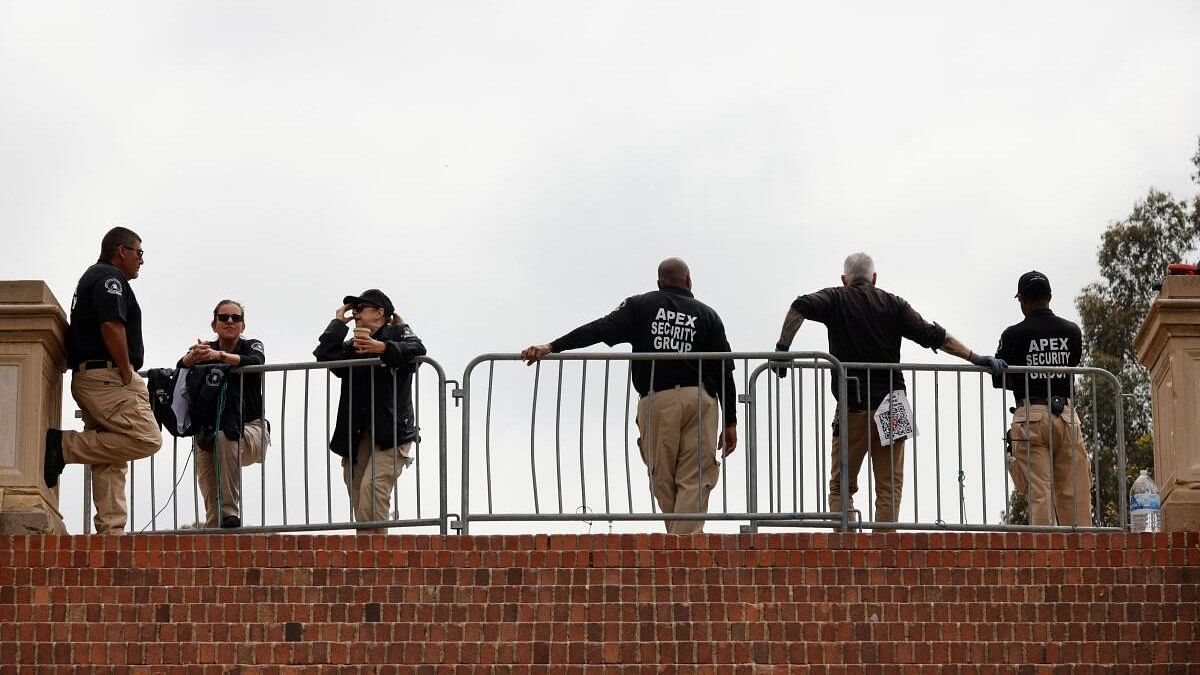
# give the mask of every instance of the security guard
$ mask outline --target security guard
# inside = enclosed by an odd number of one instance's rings
[[[632,362],[632,384],[641,396],[637,413],[641,452],[650,474],[652,490],[663,513],[704,513],[719,473],[714,450],[722,448],[724,457],[733,452],[737,444],[734,372],[733,360],[705,363],[683,360],[640,361]],[[602,341],[611,346],[628,341],[634,353],[730,352],[723,322],[714,310],[694,298],[689,268],[683,260],[669,257],[658,266],[658,290],[628,298],[611,313],[576,329],[550,343],[527,347],[521,355],[529,365],[548,354],[586,347]],[[703,521],[666,520],[668,533],[683,534],[703,531]],[[718,402],[724,410],[724,429],[718,440]]]
[[[1078,416],[1071,405],[1073,378],[1070,374],[1009,373],[994,379],[995,386],[1011,389],[1017,402],[1010,431],[1012,454],[1007,466],[1017,489],[1028,496],[1031,525],[1067,525],[1087,527],[1092,525],[1090,497],[1091,474]],[[1079,365],[1082,348],[1081,329],[1074,323],[1055,315],[1049,307],[1052,295],[1048,278],[1039,271],[1030,271],[1019,277],[1017,295],[1025,320],[1009,327],[1002,333],[996,356],[1013,365],[1028,366],[1073,367]]]
[[[142,314],[129,281],[137,277],[144,257],[140,236],[128,229],[116,226],[103,236],[99,260],[83,273],[73,299],[67,341],[68,363],[73,373],[71,384],[72,394],[83,413],[84,432],[47,430],[43,477],[48,487],[55,487],[65,464],[78,463],[92,465],[93,497],[96,509],[94,521],[97,532],[120,534],[128,521],[124,486],[128,461],[152,455],[161,446],[161,435],[151,409],[146,383],[137,372],[143,365],[144,350],[141,332]]]

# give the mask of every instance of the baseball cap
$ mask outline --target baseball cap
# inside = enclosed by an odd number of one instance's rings
[[[1051,288],[1047,277],[1043,273],[1036,271],[1028,271],[1019,278],[1016,297],[1039,298],[1051,296]]]
[[[387,315],[394,313],[394,307],[390,299],[381,290],[372,288],[364,291],[358,295],[348,295],[343,298],[343,303],[351,305],[364,304],[368,304],[382,307]]]

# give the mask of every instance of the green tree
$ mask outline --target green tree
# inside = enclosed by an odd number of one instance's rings
[[[1084,378],[1076,396],[1077,408],[1083,417],[1090,451],[1097,457],[1092,466],[1098,466],[1099,506],[1097,525],[1119,524],[1118,479],[1128,487],[1141,468],[1153,469],[1150,390],[1147,370],[1137,362],[1133,344],[1169,263],[1190,261],[1200,237],[1200,193],[1189,202],[1151,187],[1146,197],[1137,202],[1129,216],[1108,226],[1102,235],[1097,257],[1101,279],[1085,287],[1075,301],[1082,322],[1083,342],[1083,365],[1101,368],[1115,374],[1125,395],[1122,409],[1126,456],[1125,476],[1117,477],[1116,446],[1117,435],[1115,391],[1110,383],[1100,378]],[[1200,186],[1200,147],[1191,160],[1198,170],[1191,178]]]

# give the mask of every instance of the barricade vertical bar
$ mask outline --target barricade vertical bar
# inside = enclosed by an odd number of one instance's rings
[[[178,473],[178,439],[172,436],[172,493],[171,497],[172,501],[172,520],[174,529],[179,529],[178,514],[178,482],[179,478]]]
[[[470,389],[471,376],[475,363],[471,362],[464,371],[463,378],[461,385],[462,390],[461,445],[462,450],[460,468],[460,526],[459,533],[464,535],[469,534],[470,520],[470,496],[469,492],[470,468],[469,456],[470,438],[470,406],[471,402]],[[539,361],[535,370],[534,398],[532,407],[535,415],[536,409],[537,373],[541,371]],[[534,487],[535,505],[537,504],[537,486],[535,473]],[[446,465],[444,460],[440,469],[443,476],[446,474]],[[443,500],[446,492],[443,491]]]
[[[304,512],[305,524],[309,524],[311,520],[310,480],[309,463],[310,448],[309,443],[309,431],[310,421],[309,417],[310,403],[310,370],[304,369],[304,410],[302,430],[303,442]]]
[[[439,442],[438,446],[439,460],[439,500],[440,534],[445,535],[449,534],[448,505],[448,447],[447,434],[448,430],[447,413],[447,404],[445,392],[447,381],[444,371],[439,364],[435,364],[435,371],[438,376]]]
[[[767,378],[767,427],[768,449],[767,465],[768,473],[768,512],[775,512],[775,489],[774,467],[775,439],[776,435],[774,419],[776,406],[773,394],[774,383],[771,378]]]
[[[734,363],[731,359],[727,365],[725,361],[719,362],[718,375],[720,382],[720,397],[718,411],[718,430],[719,438],[723,440],[725,432],[725,406],[732,405],[727,397],[729,393],[726,388],[726,367],[733,367]],[[720,473],[722,484],[722,513],[728,513],[727,474],[726,458],[729,446],[725,446],[725,451],[720,453]],[[719,446],[723,444],[719,442]]]
[[[533,485],[533,491],[535,514],[541,514],[538,485],[536,470],[536,417],[541,366],[543,362],[537,361],[534,365],[534,378],[531,411],[530,438],[530,449],[531,477]],[[492,513],[490,505],[488,514]],[[464,453],[464,464],[467,458]],[[464,408],[464,417],[467,412]],[[466,510],[464,505],[464,515]]]
[[[91,513],[92,503],[91,466],[85,464],[83,474],[83,504],[84,508],[83,521],[83,534],[91,534],[92,524],[92,517]]]
[[[555,420],[555,446],[557,489],[558,505],[558,512],[563,514],[562,478],[561,455],[561,418],[562,396],[562,385],[564,365],[564,361],[557,361],[557,369],[556,403]]]
[[[797,501],[798,496],[797,469],[798,452],[797,437],[797,397],[795,385],[799,378],[800,374],[797,370],[789,381],[789,390],[790,394],[789,409],[791,420],[791,440],[792,496],[792,513],[799,512]]]
[[[841,467],[841,495],[849,495],[849,465],[848,443],[839,443],[839,452]],[[847,375],[845,367],[841,366],[837,374],[838,380],[837,384],[839,392],[838,400],[842,402],[848,402],[847,380]],[[849,428],[848,411],[848,405],[843,404],[838,406],[839,425],[840,433],[847,433]],[[840,530],[847,531],[849,522],[849,500],[844,498],[841,500],[842,520]]]
[[[630,361],[627,371],[625,398],[624,435],[624,456],[625,472],[627,491],[627,497],[629,508],[629,512],[633,514],[632,495],[632,487],[630,461],[629,454],[629,430],[630,408],[632,381],[632,361]]]
[[[757,501],[757,420],[756,392],[752,391],[750,385],[748,359],[743,358],[743,390],[745,394],[745,405],[744,414],[746,422],[747,436],[746,451],[746,468],[745,475],[747,499],[747,511],[753,513],[758,512]],[[753,532],[757,531],[756,523],[752,520],[749,525],[749,530]]]
[[[608,444],[608,423],[609,389],[610,368],[611,362],[606,360],[604,364],[604,376],[602,418],[602,457],[604,480],[604,491],[605,513],[611,513]]]
[[[984,524],[988,524],[987,493],[986,466],[986,444],[985,431],[986,425],[984,383],[984,375],[980,372],[979,379],[979,400],[980,420],[979,435],[980,445],[981,493],[981,505]],[[1003,389],[1001,395],[1002,405],[1004,398]]]
[[[158,474],[155,468],[155,457],[156,453],[150,455],[150,477],[149,481],[150,485],[151,502],[150,515],[150,527],[152,531],[157,531],[157,511],[156,488],[156,482],[155,478]]]
[[[1114,405],[1116,416],[1117,450],[1117,483],[1118,497],[1117,501],[1120,514],[1120,525],[1123,530],[1127,530],[1129,525],[1128,514],[1128,504],[1125,484],[1126,468],[1125,445],[1125,432],[1123,422],[1123,413],[1124,400],[1121,394],[1120,382],[1114,378],[1114,394],[1115,398]]]
[[[703,500],[698,498],[704,489],[704,480],[703,465],[705,450],[702,440],[704,427],[702,391],[704,391],[703,382],[703,360],[697,360],[697,404],[696,413],[698,422],[696,435],[697,461],[697,480],[698,492],[697,511],[701,510]],[[712,459],[715,463],[715,453]]]
[[[288,373],[285,369],[282,373],[281,396],[280,431],[280,444],[279,455],[281,470],[282,517],[284,526],[288,524],[287,506],[288,502],[287,497],[286,462],[286,422]],[[239,378],[239,386],[240,390],[239,403],[244,412],[244,378]],[[240,478],[242,473],[241,450],[241,443],[239,439],[238,452],[239,456],[237,469]],[[260,468],[260,472],[265,476],[266,469],[265,462]],[[265,523],[265,506],[262,515]],[[244,427],[244,414],[241,421]]]
[[[959,496],[960,524],[965,524],[965,474],[963,466],[963,438],[962,415],[962,388],[961,371],[955,371],[956,385],[956,402],[957,436],[958,484]]]
[[[803,511],[805,503],[804,492],[805,477],[803,451],[804,421],[803,370],[799,368],[795,373],[795,379],[797,395],[798,428],[796,432],[796,459],[799,463],[798,487],[799,495],[799,503],[797,511]]]
[[[371,423],[370,444],[367,463],[370,474],[370,503],[365,508],[369,516],[368,521],[381,520],[380,514],[376,514],[374,488],[377,472],[375,452],[378,445],[376,424],[374,419],[376,407],[376,390],[374,373],[368,367],[367,374],[369,381],[369,406]],[[361,493],[362,482],[367,480],[366,471],[356,487],[356,491]]]
[[[867,521],[875,521],[878,516],[874,497],[877,493],[873,484],[874,478],[874,463],[872,453],[868,449],[873,445],[872,438],[872,428],[873,416],[871,408],[872,393],[871,388],[871,376],[872,372],[869,368],[865,373],[866,387],[866,397],[863,402],[867,412],[864,422],[866,426],[865,435],[868,450],[865,454],[865,462],[868,468],[867,475]],[[841,442],[849,449],[850,439],[848,429],[845,435],[841,437]],[[844,502],[848,503],[853,499],[853,495],[843,493],[842,498]]]
[[[265,463],[260,466],[260,525],[266,526],[266,474]],[[239,496],[239,516],[245,523],[244,497],[241,490]],[[267,397],[267,378],[265,372],[261,379],[264,408]],[[280,452],[280,463],[284,464],[284,456],[285,444],[281,431]],[[286,408],[286,390],[281,405],[281,427],[283,426],[282,417]],[[240,377],[239,390],[239,397],[244,401],[244,382]],[[239,456],[235,468],[238,473],[239,479],[241,478],[240,445],[239,448]],[[216,441],[214,443],[214,453],[219,455]],[[216,493],[220,496],[219,481],[218,480]],[[221,518],[221,511],[218,507],[218,523]],[[286,371],[284,371],[285,383],[286,387]]]
[[[129,462],[129,482],[130,490],[129,505],[128,526],[131,532],[136,530],[136,462]]]
[[[1094,519],[1097,523],[1101,520],[1102,514],[1100,505],[1102,501],[1101,493],[1102,489],[1100,478],[1099,450],[1098,437],[1098,428],[1097,387],[1096,379],[1093,375],[1090,391],[1092,400],[1090,409],[1092,414],[1091,426],[1092,430],[1092,443],[1093,469],[1092,474],[1096,484],[1094,507]]]
[[[581,388],[579,422],[579,461],[580,475],[581,505],[585,513],[587,512],[585,467],[584,466],[584,440],[586,401],[587,361],[581,361]]]
[[[826,462],[828,447],[825,440],[826,426],[826,405],[825,370],[816,367],[817,361],[813,358],[814,368],[813,374],[814,392],[813,408],[814,418],[814,446],[817,450],[814,466],[815,466],[814,477],[816,481],[814,492],[817,503],[817,511],[826,511],[828,507],[828,483],[826,479],[828,468]]]
[[[1046,414],[1043,419],[1048,440],[1047,448],[1049,471],[1049,499],[1052,525],[1058,524],[1060,517],[1058,509],[1055,486],[1055,469],[1054,424],[1051,402],[1053,397],[1052,388],[1052,378],[1045,375],[1046,389]]]
[[[330,419],[331,399],[331,380],[332,376],[330,370],[326,368],[325,373],[326,394],[325,399],[325,430],[324,439],[332,439]],[[331,466],[332,458],[329,456],[330,452],[324,452],[326,473],[327,513],[327,518],[328,522],[333,522],[332,513],[332,481]],[[323,445],[327,445],[329,441],[323,441]]]
[[[1024,373],[1024,402],[1020,406],[1023,410],[1025,432],[1023,441],[1027,467],[1026,468],[1026,495],[1028,524],[1033,524],[1032,483],[1033,472],[1032,457],[1032,448],[1029,416],[1031,405],[1029,401],[1031,393],[1029,372]]]
[[[193,441],[191,445],[192,474],[193,478],[192,482],[193,490],[193,524],[200,523],[202,528],[205,524],[200,520],[199,507],[200,497],[198,491],[198,479],[196,474],[195,455],[197,449]]]
[[[919,511],[919,500],[918,477],[920,472],[915,469],[918,465],[917,449],[918,443],[917,436],[915,432],[911,439],[912,443],[912,466],[914,467],[913,476],[913,522],[920,522]],[[912,411],[913,425],[914,433],[916,430],[916,421],[918,418],[918,408],[917,404],[918,398],[917,391],[918,387],[917,376],[917,372],[914,368],[911,372],[912,386]],[[897,511],[897,519],[900,515]]]
[[[491,433],[491,416],[493,401],[494,373],[495,360],[488,360],[488,383],[485,418],[485,463],[487,492],[488,514],[493,512],[492,476],[491,447],[490,443]]]
[[[399,430],[399,421],[400,413],[398,405],[398,379],[395,372],[392,371],[390,381],[391,385],[392,435],[393,450],[390,454],[392,463],[392,476],[398,476],[399,464],[404,461],[403,457],[400,453]],[[386,519],[395,520],[399,518],[398,504],[399,500],[398,494],[400,480],[393,480],[390,495],[391,510],[381,518],[376,514],[374,519]],[[420,391],[418,387],[415,391],[415,398],[419,398]],[[413,425],[419,429],[419,422],[414,418]],[[414,364],[414,373],[419,370],[419,364]],[[413,391],[410,390],[410,402],[414,398]],[[416,490],[419,490],[419,479],[417,482]],[[416,504],[419,510],[419,497]],[[372,496],[375,491],[372,485]]]
[[[648,390],[647,413],[647,420],[642,439],[643,454],[648,472],[648,487],[652,513],[657,513],[657,502],[653,489],[654,481],[655,451],[657,436],[654,432],[654,407],[656,371],[656,359],[650,359],[651,366]]]
[[[417,519],[422,517],[422,476],[421,428],[420,403],[422,390],[420,384],[421,363],[418,363],[414,369],[413,387],[409,394],[414,408],[414,424],[417,430],[417,436],[413,442],[414,459],[413,464],[416,475],[416,484],[414,492]],[[438,374],[438,400],[444,402],[445,395],[444,376],[438,367],[434,369]],[[446,526],[446,509],[443,503],[440,513],[443,531]],[[439,472],[439,488],[445,493],[443,482],[445,478],[445,470]],[[443,450],[440,446],[444,443],[445,433],[440,433],[439,438],[439,456]],[[444,413],[439,419],[439,425],[444,424]],[[398,493],[396,499],[396,514],[398,519]],[[444,457],[439,466],[445,466]],[[398,385],[393,377],[394,387]]]
[[[1007,440],[1007,452],[1004,457],[1004,462],[1002,474],[1005,490],[1004,492],[1006,520],[1011,520],[1011,492],[1009,483],[1010,477],[1008,466],[1008,459],[1012,456],[1013,444],[1010,433],[1008,415],[1009,410],[1007,406],[1007,393],[1003,392],[999,398],[1001,413],[1001,432]],[[1010,376],[1006,374],[1005,379],[1006,386]]]
[[[935,464],[938,468],[935,472],[936,484],[935,488],[936,502],[936,522],[940,524],[944,521],[943,517],[941,481],[940,430],[940,372],[934,370],[933,374],[934,384],[934,419],[935,425],[934,429],[935,455]]]

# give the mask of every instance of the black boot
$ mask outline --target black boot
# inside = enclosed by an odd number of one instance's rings
[[[240,517],[236,515],[226,515],[221,518],[221,523],[220,525],[222,529],[227,529],[240,528],[241,524]]]
[[[48,429],[45,438],[44,471],[44,479],[47,486],[52,488],[56,486],[59,478],[65,466],[62,450],[62,431],[57,429]]]

